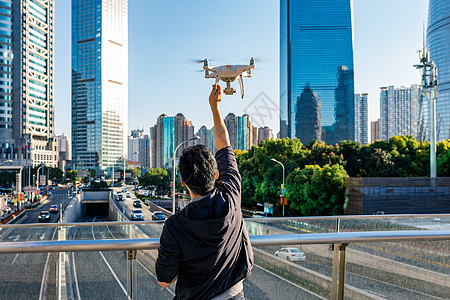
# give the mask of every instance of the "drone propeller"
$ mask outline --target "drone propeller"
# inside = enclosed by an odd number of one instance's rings
[[[196,59],[186,59],[185,62],[188,63],[193,63],[197,64],[197,63],[201,64],[199,63],[204,63],[205,59],[200,60]]]

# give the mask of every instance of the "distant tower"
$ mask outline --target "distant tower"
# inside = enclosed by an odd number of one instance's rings
[[[419,89],[417,85],[413,84],[408,88],[406,87],[394,88],[394,86],[382,87],[380,93],[380,137],[382,140],[386,140],[393,136],[400,135],[411,135],[416,138],[418,133],[419,107]]]
[[[298,137],[303,144],[309,144],[311,141],[316,140],[320,141],[322,137],[321,116],[321,100],[314,91],[310,88],[309,84],[306,84],[297,102],[296,123],[296,137]]]
[[[114,163],[117,167],[123,165],[121,158],[127,158],[128,96],[128,0],[72,0],[72,128],[73,160],[75,166],[90,169],[103,169],[112,168]]]
[[[303,137],[302,143],[307,143],[313,138],[319,137],[326,142],[335,142],[354,139],[354,82],[352,0],[280,0],[280,137]],[[312,125],[310,120],[299,119],[298,101],[307,83],[312,91],[316,92],[316,97],[321,100],[321,120],[319,129]],[[304,116],[315,115],[313,111]],[[302,129],[302,124],[310,127]]]
[[[437,141],[450,138],[450,71],[449,73],[450,65],[450,1],[446,0],[429,0],[427,36],[426,39],[428,49],[430,53],[430,61],[434,61],[438,70],[438,97],[436,101],[437,123],[436,133],[437,135]]]
[[[355,105],[355,136],[354,140],[358,142],[363,145],[368,143],[368,127],[367,129],[368,123],[368,93],[362,94],[355,94],[355,102],[354,107]]]

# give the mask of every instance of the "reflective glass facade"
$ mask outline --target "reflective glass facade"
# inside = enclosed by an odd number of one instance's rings
[[[12,71],[13,65],[12,58],[13,54],[12,45],[12,0],[7,1],[0,1],[0,80],[0,155],[1,155],[0,159],[7,159],[12,151],[12,129],[13,125],[12,120],[13,109],[12,94]]]
[[[354,140],[358,142],[363,145],[368,143],[368,93],[362,94],[355,94],[355,136]]]
[[[354,99],[352,4],[352,0],[305,0],[299,1],[281,0],[280,5],[280,137],[298,137],[304,143],[308,143],[315,139],[324,141],[328,143],[334,143],[344,140],[353,140],[355,136],[354,120],[355,116]]]
[[[128,0],[72,0],[72,126],[73,158],[74,166],[91,169],[104,169],[111,168],[113,164],[120,164],[119,159],[127,155],[128,97]]]
[[[0,6],[0,159],[13,159],[13,164],[20,165],[34,164],[34,166],[42,164],[55,167],[57,159],[54,132],[53,77],[53,24],[53,1],[33,0],[2,0]]]
[[[427,46],[430,53],[430,58],[435,62],[438,69],[438,90],[439,92],[436,104],[437,120],[437,126],[436,130],[437,136],[437,140],[450,139],[450,1],[446,0],[430,0],[429,3],[428,20],[427,37]]]
[[[163,166],[166,167],[170,167],[169,163],[171,163],[171,160],[173,156],[174,146],[174,117],[165,117],[164,120],[163,131],[164,129],[163,138],[164,136],[163,145]]]

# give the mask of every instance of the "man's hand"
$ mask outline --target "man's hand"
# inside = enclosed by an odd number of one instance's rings
[[[223,95],[221,86],[218,84],[214,84],[211,92],[209,98],[209,102],[212,109],[215,108],[217,108],[219,103],[221,100]]]

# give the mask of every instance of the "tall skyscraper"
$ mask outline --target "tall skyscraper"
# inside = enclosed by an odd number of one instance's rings
[[[438,69],[438,98],[436,104],[437,126],[436,130],[437,136],[437,140],[450,139],[450,50],[449,46],[450,42],[450,2],[447,0],[429,0],[427,36],[427,46],[430,53],[430,58],[435,62]]]
[[[53,40],[54,0],[44,1],[36,0],[30,1],[20,0],[14,1],[6,0],[0,2],[0,53],[1,57],[0,78],[0,150],[1,158],[13,160],[13,164],[36,166],[42,164],[49,166],[56,167],[57,162],[56,141],[54,135],[53,72],[54,46]]]
[[[368,143],[368,127],[367,129],[368,123],[368,93],[362,94],[355,94],[355,136],[354,140],[358,142],[363,145]]]
[[[149,168],[150,166],[150,143],[149,136],[144,134],[143,130],[136,129],[138,130],[132,130],[130,136],[128,136],[128,161],[139,162],[140,167]]]
[[[378,121],[371,122],[371,143],[372,143],[377,140],[380,140],[380,119],[376,120]]]
[[[122,165],[121,158],[127,157],[128,97],[128,0],[72,0],[72,126],[73,158],[74,164],[77,168],[100,169],[112,168],[113,164]]]
[[[182,114],[178,114],[174,117],[170,117],[164,114],[163,114],[158,117],[156,125],[150,128],[150,160],[152,168],[158,167],[165,168],[172,166],[173,151],[180,143],[193,137],[194,129],[192,122],[187,120]],[[180,157],[183,149],[194,144],[193,140],[177,148],[176,160]]]
[[[69,136],[63,133],[59,135],[55,135],[57,142],[58,164],[58,168],[65,172],[66,170],[70,168],[72,157],[72,146],[71,141]]]
[[[353,140],[355,135],[354,122],[354,82],[352,6],[352,0],[304,0],[300,1],[288,0],[281,0],[280,5],[280,137],[298,137],[305,145],[314,139],[322,140],[328,143],[334,143],[344,140]]]
[[[393,136],[400,135],[411,135],[417,138],[419,114],[419,87],[414,83],[410,88],[402,87],[395,89],[394,86],[382,87],[380,93],[380,137],[382,140],[386,140]]]

